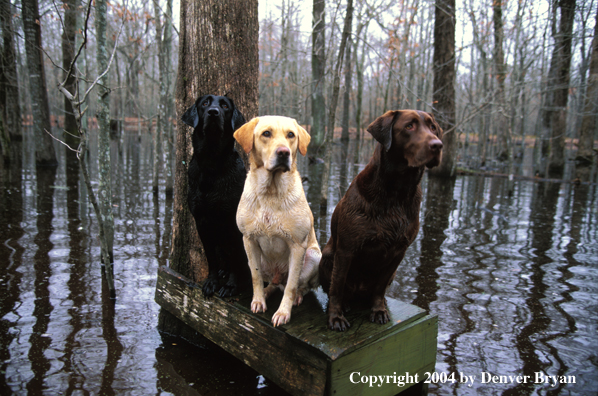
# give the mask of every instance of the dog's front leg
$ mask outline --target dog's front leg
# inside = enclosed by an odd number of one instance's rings
[[[342,306],[346,279],[351,263],[352,257],[352,253],[348,253],[343,249],[337,249],[334,256],[334,261],[329,292],[328,313],[328,325],[331,330],[344,331],[350,327],[350,324],[343,314]]]
[[[271,321],[276,328],[276,326],[288,323],[291,317],[291,311],[296,295],[306,250],[304,246],[297,244],[293,244],[290,249],[289,268],[289,273],[282,300],[279,308],[273,316]]]
[[[265,312],[267,309],[264,292],[263,281],[261,270],[262,251],[259,245],[256,241],[244,236],[243,240],[248,259],[248,263],[251,271],[253,288],[253,297],[251,305],[251,309],[253,313]]]

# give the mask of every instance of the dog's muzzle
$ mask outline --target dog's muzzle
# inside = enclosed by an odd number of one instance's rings
[[[222,111],[217,108],[214,107],[207,109],[204,114],[204,127],[206,127],[211,124],[215,124],[219,127],[218,128],[222,130],[224,126],[224,122],[223,115]]]
[[[284,173],[290,170],[291,157],[291,153],[289,147],[278,147],[275,152],[275,163],[271,170],[271,171],[282,170]]]

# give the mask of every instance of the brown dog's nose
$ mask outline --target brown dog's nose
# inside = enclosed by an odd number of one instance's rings
[[[434,140],[430,141],[429,146],[432,151],[438,151],[442,150],[443,146],[443,142],[438,139],[432,139]]]
[[[278,147],[275,152],[278,158],[283,159],[285,159],[289,157],[290,155],[290,149],[286,147]]]

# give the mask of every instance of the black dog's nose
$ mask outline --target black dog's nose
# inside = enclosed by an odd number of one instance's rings
[[[430,149],[433,151],[438,151],[442,150],[443,146],[443,142],[438,139],[433,139],[429,144]]]
[[[215,108],[210,108],[207,112],[209,116],[218,116],[220,113],[219,109]]]

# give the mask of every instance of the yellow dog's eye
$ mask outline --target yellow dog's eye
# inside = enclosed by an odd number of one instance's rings
[[[269,131],[264,131],[262,134],[262,136],[266,137],[270,137],[271,136],[271,132]]]
[[[295,136],[296,135],[292,132],[288,132],[288,133],[287,137],[290,138],[294,138]]]

